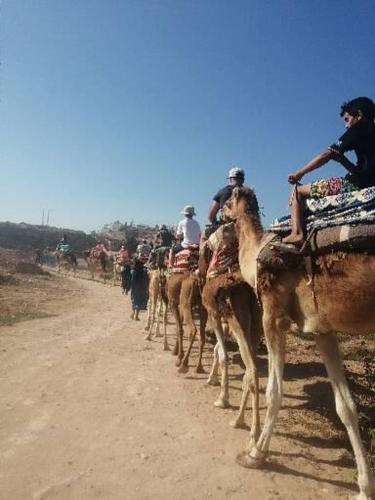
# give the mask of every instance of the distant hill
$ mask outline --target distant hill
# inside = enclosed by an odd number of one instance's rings
[[[101,230],[88,234],[83,231],[74,230],[65,228],[60,228],[43,225],[35,225],[23,223],[0,222],[0,247],[10,249],[22,249],[29,250],[48,247],[55,248],[64,233],[67,237],[69,242],[74,250],[79,253],[94,246],[97,240],[103,241],[107,247],[110,241],[112,250],[118,250],[122,241],[125,241],[130,251],[134,252],[138,243],[144,238],[152,242],[158,230],[158,226],[152,227],[145,225],[136,225],[117,221],[111,224],[106,224]]]
[[[0,222],[0,247],[11,249],[32,249],[50,247],[55,248],[62,235],[66,234],[69,241],[75,251],[80,252],[95,245],[96,241],[94,235],[89,235],[82,231],[60,228],[22,223]]]

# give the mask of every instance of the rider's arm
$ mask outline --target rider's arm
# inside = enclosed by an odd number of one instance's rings
[[[211,224],[216,224],[217,222],[216,216],[219,211],[220,207],[220,205],[217,201],[213,201],[213,202],[209,211],[208,218]]]
[[[309,162],[303,167],[295,173],[290,175],[289,178],[290,182],[299,181],[304,175],[317,169],[324,165],[329,161],[337,158],[337,154],[329,149],[321,153]]]

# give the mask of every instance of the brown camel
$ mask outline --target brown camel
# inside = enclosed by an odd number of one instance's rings
[[[74,275],[75,273],[78,265],[76,257],[73,253],[66,254],[58,250],[54,251],[54,255],[56,258],[58,266],[58,272],[60,272],[62,267],[63,268],[67,271],[72,270]]]
[[[228,364],[224,331],[223,326],[223,321],[227,322],[229,329],[233,334],[239,346],[241,356],[246,368],[243,380],[243,389],[239,413],[231,425],[235,427],[243,427],[245,423],[244,418],[248,397],[251,392],[252,398],[252,423],[250,437],[250,445],[254,445],[259,437],[260,430],[259,409],[259,386],[256,362],[256,351],[262,334],[261,319],[261,311],[252,288],[244,281],[239,270],[238,257],[238,243],[235,233],[234,224],[228,224],[219,228],[202,247],[200,253],[199,267],[201,275],[207,267],[206,281],[203,289],[202,300],[215,331],[217,343],[214,349],[214,360],[208,383],[212,385],[218,385],[218,378],[217,374],[219,363],[221,370],[221,389],[219,397],[214,403],[215,407],[225,408],[229,406],[228,387]]]
[[[107,270],[111,268],[112,256],[110,251],[103,249],[101,253],[95,251],[94,247],[93,249],[84,251],[83,254],[84,259],[87,263],[88,269],[91,275],[91,279],[95,279],[95,274],[98,274],[99,278],[102,278],[104,283],[106,283],[106,276]]]
[[[198,309],[199,313],[199,322],[200,340],[198,364],[196,368],[196,373],[205,373],[202,363],[202,358],[205,341],[205,328],[207,320],[207,313],[202,304],[200,279],[195,273],[189,272],[181,272],[177,273],[172,273],[167,280],[167,290],[168,302],[176,322],[176,331],[177,335],[176,342],[173,354],[177,355],[176,366],[179,366],[179,373],[186,373],[189,368],[189,358],[197,331],[193,313],[194,309]],[[189,344],[186,353],[184,353],[183,346],[183,327],[184,321],[189,329]]]
[[[269,376],[266,394],[268,406],[262,433],[257,443],[250,452],[244,452],[237,457],[238,462],[245,467],[258,468],[264,464],[279,409],[281,405],[286,333],[308,332],[315,336],[318,349],[321,353],[333,389],[337,412],[347,431],[353,449],[358,470],[359,500],[369,500],[375,496],[374,480],[359,433],[357,411],[346,380],[339,350],[336,332],[367,335],[375,330],[375,256],[364,254],[332,254],[321,257],[314,264],[314,278],[312,284],[309,276],[302,266],[279,271],[271,266],[257,263],[257,257],[267,237],[263,233],[256,196],[252,188],[235,188],[223,212],[235,222],[239,243],[239,262],[243,278],[257,291],[263,307],[263,324],[269,355]]]
[[[151,340],[153,327],[156,321],[156,330],[155,337],[160,337],[160,318],[163,314],[164,343],[163,348],[166,350],[170,350],[167,339],[167,326],[168,302],[165,289],[166,285],[166,278],[163,270],[159,269],[156,269],[149,272],[149,292],[148,313],[147,322],[144,330],[149,332],[144,339]]]

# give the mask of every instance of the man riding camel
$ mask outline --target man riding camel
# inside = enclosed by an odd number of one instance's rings
[[[230,197],[234,188],[243,186],[245,178],[245,173],[243,169],[238,167],[234,167],[229,170],[228,177],[229,184],[223,188],[219,190],[213,198],[213,202],[208,215],[208,219],[213,226],[217,226],[221,221],[221,217],[219,223],[217,220],[217,215],[222,208]]]
[[[184,207],[181,213],[184,215],[184,219],[178,223],[176,235],[178,243],[172,246],[170,253],[169,260],[169,267],[173,267],[175,256],[177,254],[181,251],[185,249],[197,247],[198,249],[201,235],[201,231],[199,223],[192,218],[196,215],[194,207],[190,205]]]
[[[67,236],[64,234],[62,238],[58,244],[57,243],[56,251],[60,252],[61,254],[68,255],[72,253],[72,250],[70,245],[67,239]]]
[[[136,253],[136,257],[144,264],[148,261],[151,251],[151,247],[148,243],[146,239],[143,239],[141,245],[140,243],[137,247]]]
[[[375,103],[367,97],[359,97],[343,104],[340,113],[345,123],[346,131],[337,141],[295,173],[289,175],[288,180],[291,184],[296,184],[291,203],[291,213],[292,233],[284,239],[280,247],[287,251],[298,251],[305,241],[304,228],[304,216],[305,200],[310,197],[315,199],[338,194],[351,192],[375,185]],[[304,185],[298,185],[303,176],[323,166],[331,160],[339,162],[349,172],[346,176],[320,180]],[[349,151],[354,151],[357,157],[357,164],[353,164],[344,154]]]

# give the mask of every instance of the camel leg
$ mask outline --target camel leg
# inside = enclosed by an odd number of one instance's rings
[[[270,365],[273,369],[269,372],[267,392],[267,410],[262,432],[256,446],[253,447],[250,453],[246,451],[239,454],[236,459],[239,464],[248,468],[259,468],[263,466],[279,411],[282,402],[283,380],[283,375],[285,360],[285,335],[279,326],[285,324],[284,318],[275,318],[274,313],[272,315],[272,303],[269,311],[264,310],[263,325],[269,351]],[[265,300],[263,305],[266,307]]]
[[[205,332],[207,320],[207,312],[203,305],[201,303],[200,308],[200,315],[199,313],[200,319],[200,324],[199,329],[200,335],[199,352],[198,363],[196,369],[196,373],[205,373],[205,371],[202,364],[202,360],[203,352],[205,344],[206,337],[205,336]]]
[[[218,374],[219,360],[218,349],[219,351],[219,346],[218,341],[215,345],[213,353],[213,361],[211,369],[209,376],[207,380],[207,384],[215,386],[219,386]]]
[[[193,308],[196,297],[197,290],[194,282],[190,280],[186,280],[182,285],[181,292],[181,297],[180,306],[181,316],[182,322],[186,322],[185,323],[189,329],[189,343],[188,348],[182,360],[181,365],[179,369],[179,373],[184,373],[188,372],[189,363],[189,359],[194,341],[196,336],[197,330],[193,316]]]
[[[360,492],[357,498],[359,500],[370,500],[375,494],[375,486],[374,477],[369,466],[362,443],[359,431],[357,411],[348,386],[340,354],[336,335],[321,335],[317,337],[316,342],[323,359],[333,389],[337,414],[346,428],[355,456],[358,472],[358,484]]]
[[[171,309],[173,314],[176,322],[176,343],[173,352],[174,355],[177,355],[176,366],[180,366],[183,355],[183,347],[182,343],[183,337],[183,330],[182,321],[180,315],[179,306],[176,304],[172,304]]]
[[[182,307],[182,317],[186,324],[189,328],[189,344],[186,352],[182,360],[181,365],[178,371],[180,373],[184,373],[188,372],[189,366],[189,359],[194,341],[196,336],[197,330],[192,313],[191,305],[187,305]]]
[[[228,380],[228,362],[223,330],[221,322],[220,317],[213,317],[214,327],[215,333],[217,338],[219,363],[221,371],[221,390],[218,398],[213,405],[220,408],[227,408],[229,405]]]
[[[144,328],[144,331],[148,331],[150,330],[151,322],[151,312],[152,300],[151,295],[149,298],[147,310],[147,319],[146,324]],[[146,337],[147,340],[151,340],[149,339]]]
[[[146,325],[144,329],[145,331],[149,331],[145,338],[145,340],[149,340],[150,341],[152,337],[152,330],[154,322],[154,301],[152,296],[150,296],[148,306],[148,314],[147,321]]]
[[[160,332],[160,319],[162,314],[163,308],[163,303],[162,298],[159,291],[157,300],[158,304],[158,306],[156,316],[156,328],[155,337],[160,337],[162,336]]]
[[[164,307],[163,321],[164,337],[164,344],[163,348],[165,351],[169,351],[170,349],[169,344],[168,346],[167,331],[168,312],[168,308],[166,303],[165,302]]]
[[[259,400],[259,381],[256,363],[256,355],[251,343],[251,339],[246,338],[247,334],[251,334],[251,318],[247,317],[249,325],[241,325],[239,321],[235,318],[229,319],[229,323],[238,343],[241,356],[246,368],[243,378],[241,402],[239,412],[235,420],[231,424],[234,428],[243,427],[245,423],[244,419],[249,393],[251,393],[252,399],[252,422],[250,436],[249,449],[251,449],[256,443],[260,433]]]

